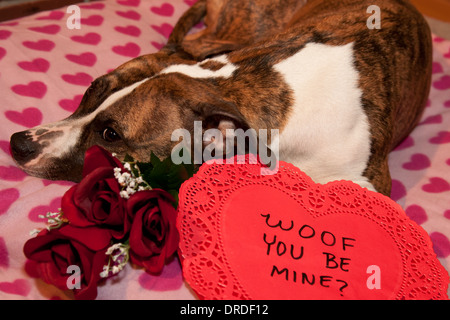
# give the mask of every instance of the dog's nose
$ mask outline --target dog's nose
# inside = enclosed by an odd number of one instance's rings
[[[34,142],[31,138],[29,131],[23,131],[15,133],[11,136],[10,141],[11,153],[14,159],[20,164],[24,164],[30,160],[37,156],[39,143]]]

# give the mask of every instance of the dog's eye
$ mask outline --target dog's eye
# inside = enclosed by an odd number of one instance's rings
[[[121,139],[120,135],[113,129],[109,127],[106,127],[102,133],[102,138],[106,141],[110,142],[114,142],[117,141]]]

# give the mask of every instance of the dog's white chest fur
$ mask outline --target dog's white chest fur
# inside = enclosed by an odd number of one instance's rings
[[[362,175],[365,169],[370,153],[370,136],[368,119],[362,108],[361,97],[362,93],[358,85],[358,73],[354,66],[352,44],[341,46],[332,46],[310,43],[296,54],[277,64],[275,68],[283,77],[293,93],[294,99],[293,108],[286,125],[279,135],[279,141],[280,159],[293,164],[313,178],[316,182],[323,183],[335,180],[350,180],[363,186],[373,190],[373,186]]]

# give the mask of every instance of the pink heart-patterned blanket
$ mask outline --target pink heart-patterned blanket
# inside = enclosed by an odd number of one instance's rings
[[[178,18],[195,0],[107,0],[96,2],[78,4],[81,11],[81,29],[69,29],[67,22],[71,14],[63,8],[11,21],[0,23],[0,76],[2,125],[0,131],[0,299],[67,299],[68,295],[38,279],[33,267],[23,254],[23,245],[30,237],[30,231],[46,226],[40,215],[58,210],[62,196],[72,183],[65,182],[52,182],[28,176],[16,167],[9,153],[9,138],[13,133],[44,123],[49,123],[69,116],[77,107],[85,90],[92,80],[136,56],[157,51],[165,42]],[[445,268],[450,270],[450,41],[434,37],[434,55],[433,84],[427,109],[419,126],[391,155],[390,164],[394,181],[392,196],[405,210],[409,217],[422,226],[430,235],[436,254]],[[195,297],[183,280],[178,260],[166,267],[161,275],[156,277],[129,266],[115,278],[107,281],[99,288],[98,299],[191,299]]]

